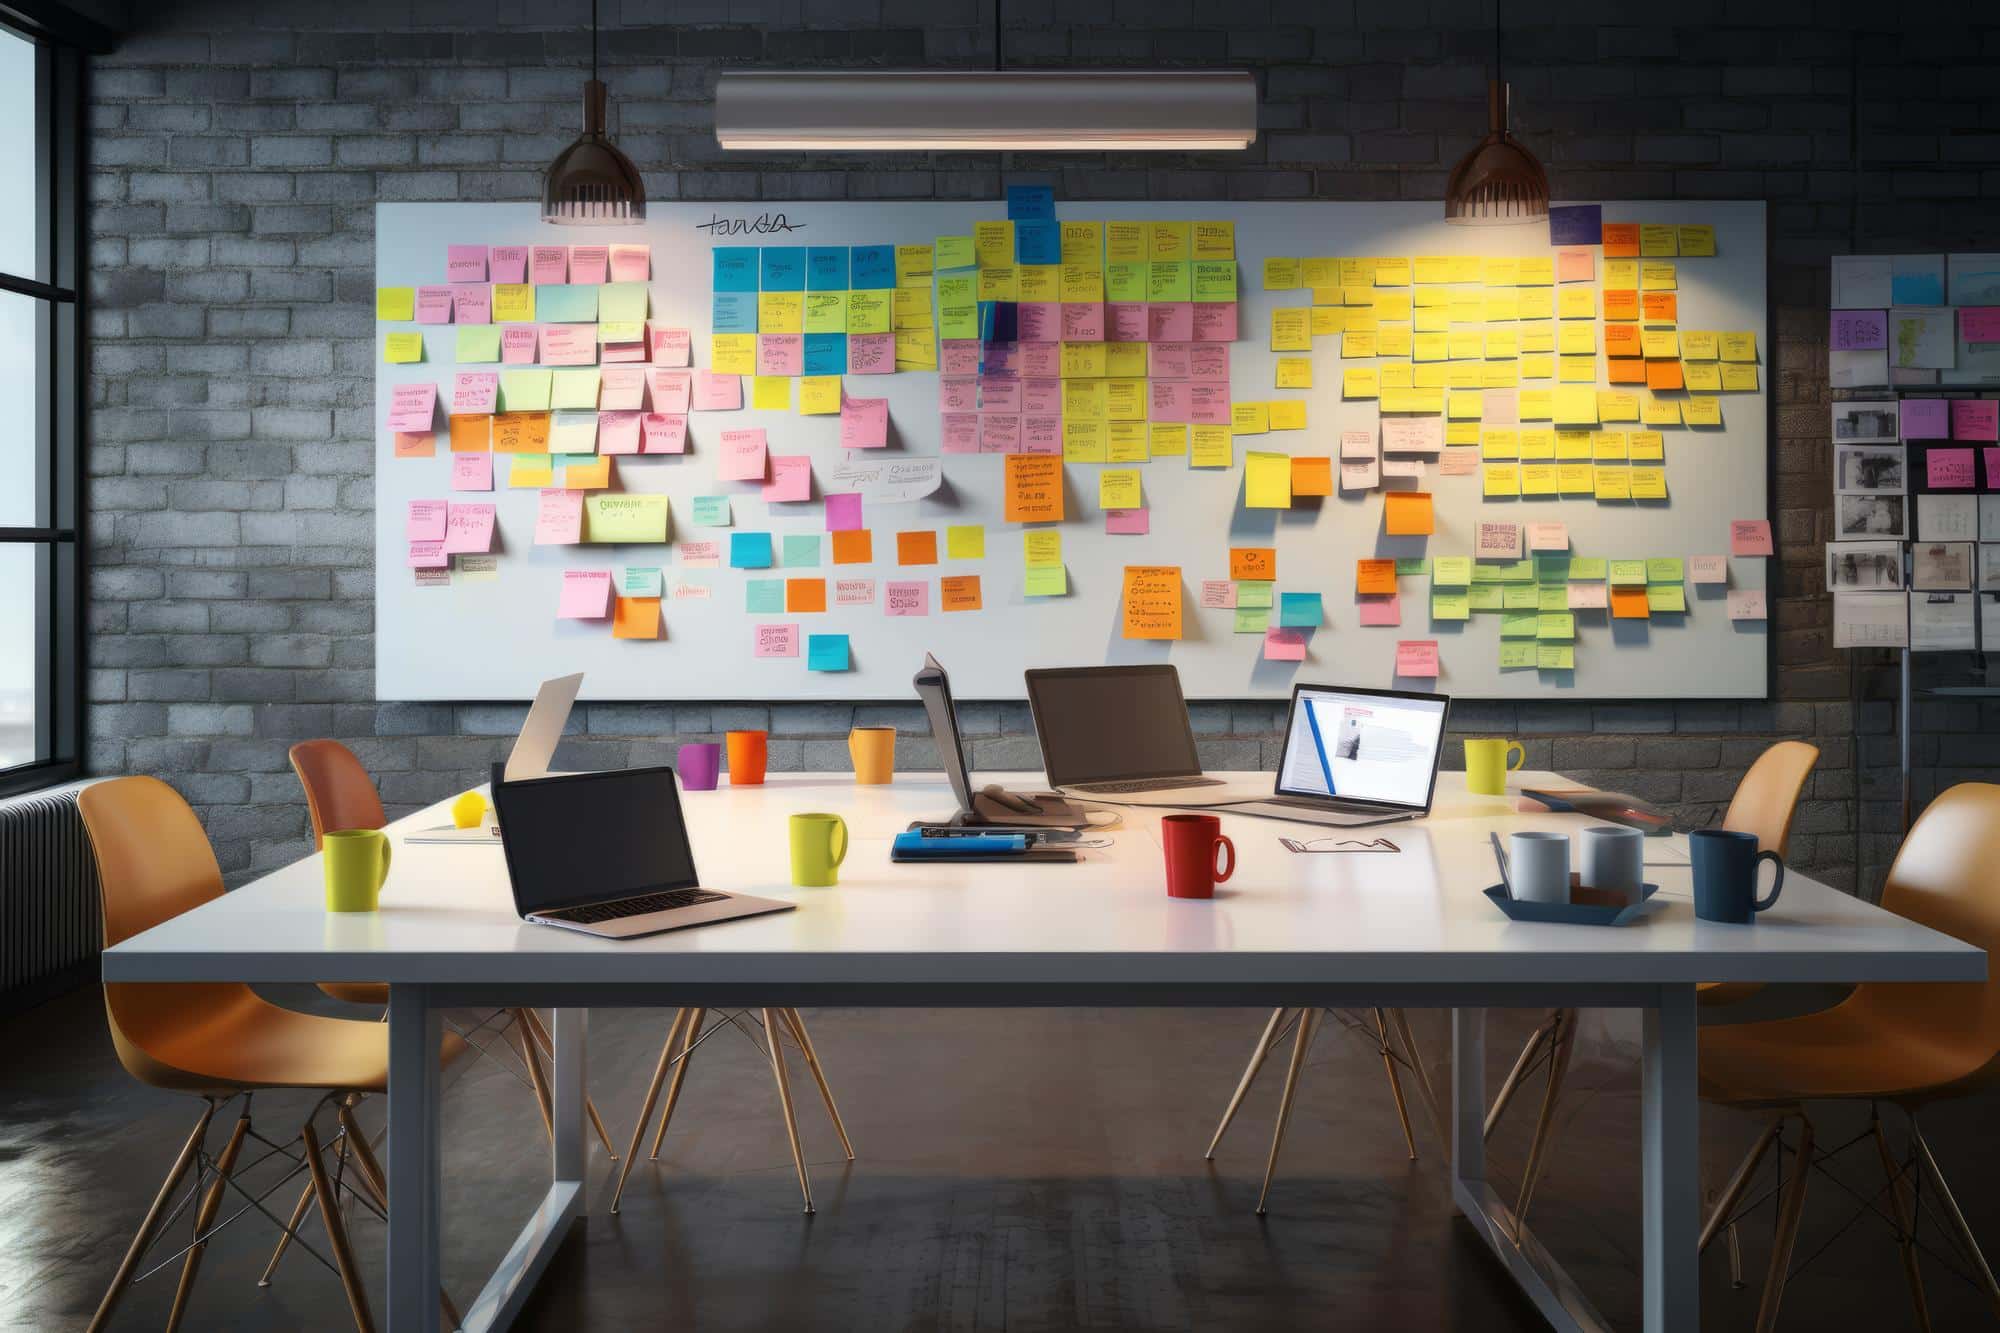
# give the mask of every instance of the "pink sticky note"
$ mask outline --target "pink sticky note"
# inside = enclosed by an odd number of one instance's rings
[[[613,282],[644,282],[650,280],[650,245],[637,243],[626,243],[609,245],[609,265],[610,277]]]
[[[496,517],[496,505],[489,503],[457,504],[450,505],[444,547],[446,554],[482,554],[490,552]],[[490,454],[472,456],[486,459],[489,463],[488,478],[490,490]]]
[[[1595,279],[1594,251],[1587,247],[1560,247],[1556,253],[1557,269],[1558,282],[1589,282]]]
[[[1980,450],[1983,456],[1986,484],[1989,489],[2000,488],[2000,448],[1987,447]]]
[[[2000,440],[2000,399],[1957,399],[1951,401],[1951,437],[1956,440],[1989,441]]]
[[[849,449],[886,447],[889,412],[888,400],[884,398],[850,398],[843,393],[840,426],[840,446]]]
[[[948,375],[969,375],[977,373],[980,359],[980,344],[977,340],[959,339],[947,339],[940,342],[940,373]]]
[[[799,627],[795,624],[759,624],[754,627],[754,655],[759,658],[796,658],[799,654]]]
[[[488,279],[497,284],[522,284],[527,282],[530,246],[495,246],[490,249],[488,260]]]
[[[570,248],[569,261],[569,283],[583,285],[599,285],[606,282],[608,273],[608,247],[604,245],[575,245]]]
[[[1689,556],[1687,563],[1688,582],[1695,584],[1727,584],[1727,557],[1719,555]]]
[[[641,451],[641,428],[642,414],[633,408],[598,412],[598,452],[603,455],[635,454]]]
[[[828,532],[858,530],[863,526],[862,507],[862,498],[859,493],[829,493],[825,498],[825,527]]]
[[[1203,608],[1214,609],[1233,609],[1237,604],[1236,584],[1230,579],[1203,580],[1200,586],[1200,604]]]
[[[1830,312],[1829,340],[1831,349],[1836,351],[1885,349],[1887,345],[1887,312],[1883,310],[1836,309]]]
[[[1437,678],[1439,674],[1439,646],[1436,640],[1421,641],[1399,641],[1397,645],[1394,672],[1397,676]]]
[[[1018,414],[1022,409],[1022,382],[1019,378],[986,376],[981,378],[979,386],[979,410],[983,413]]]
[[[1059,379],[1061,374],[1061,342],[1045,342],[1025,343],[1016,345],[1015,369],[1022,378],[1036,378]]]
[[[853,374],[889,374],[894,372],[894,333],[876,334],[849,334],[848,339],[848,371]]]
[[[1133,343],[1148,341],[1148,325],[1147,306],[1141,302],[1111,302],[1104,305],[1107,341]]]
[[[1149,420],[1155,422],[1184,423],[1192,420],[1194,383],[1184,380],[1155,380],[1150,380]]]
[[[759,334],[757,348],[757,373],[761,376],[797,376],[803,372],[803,339],[801,334]]]
[[[1196,342],[1217,343],[1233,342],[1238,337],[1238,307],[1236,302],[1198,303],[1194,308],[1192,337]]]
[[[1193,339],[1194,305],[1189,302],[1148,303],[1148,341],[1189,341]]]
[[[1306,637],[1304,631],[1296,628],[1271,627],[1267,629],[1263,647],[1263,655],[1266,660],[1281,661],[1303,661],[1306,655]]]
[[[717,540],[700,540],[676,543],[676,558],[680,565],[686,568],[706,568],[719,567],[721,560],[721,542]]]
[[[445,554],[443,541],[413,541],[408,544],[408,566],[412,568],[425,569],[446,568],[449,564],[449,557]]]
[[[720,479],[762,481],[766,474],[766,434],[760,427],[722,431],[717,475]]]
[[[564,570],[556,616],[560,619],[602,619],[610,614],[612,597],[612,576],[609,570],[572,570]]]
[[[531,365],[537,360],[538,332],[534,325],[506,325],[501,332],[501,359],[503,364],[516,365]]]
[[[1938,398],[1913,398],[1904,399],[1901,406],[1900,423],[1902,438],[1908,441],[1950,438],[1949,401]]]
[[[977,411],[979,400],[979,382],[977,376],[949,375],[939,375],[939,409],[941,413],[960,413]]]
[[[1401,622],[1400,594],[1370,595],[1357,597],[1358,617],[1361,626],[1399,626]]]
[[[1931,447],[1925,452],[1927,483],[1932,489],[1968,489],[1976,486],[1975,451],[1971,448]]]
[[[1062,401],[1062,383],[1059,379],[1037,378],[1020,379],[1020,411],[1029,414],[1060,414]]]
[[[1188,389],[1187,421],[1199,424],[1228,424],[1231,419],[1230,389],[1227,384],[1191,382]]]
[[[640,453],[645,454],[679,454],[685,452],[687,435],[687,417],[683,414],[654,413],[643,414],[640,419],[641,430]]]
[[[1958,313],[1960,338],[1970,344],[1979,344],[2000,342],[2000,306],[1981,306],[1977,307],[1960,307]]]
[[[1731,590],[1726,597],[1729,615],[1732,620],[1763,620],[1767,618],[1765,590],[1760,589]]]
[[[1147,535],[1150,530],[1150,510],[1146,508],[1105,511],[1105,532],[1110,535]]]
[[[1230,379],[1230,362],[1229,347],[1225,344],[1197,344],[1189,348],[1189,377],[1198,382],[1228,385]]]
[[[643,408],[646,384],[644,366],[618,366],[603,370],[600,379],[599,408],[607,410],[638,410]]]
[[[488,452],[468,452],[452,454],[452,473],[451,488],[455,491],[491,491],[493,487],[492,453]]]
[[[1771,526],[1769,520],[1731,520],[1731,554],[1737,556],[1769,556],[1774,554]]]
[[[835,583],[835,604],[841,606],[872,606],[875,599],[875,579],[837,579]]]
[[[646,373],[651,410],[657,413],[684,414],[690,409],[695,372],[682,369],[654,369]]]
[[[770,478],[762,487],[761,498],[768,502],[800,502],[811,501],[811,456],[784,456],[770,455],[769,460]]]
[[[453,244],[447,246],[447,279],[453,283],[483,283],[487,281],[488,247],[483,245]]]
[[[540,361],[547,365],[595,365],[598,346],[593,325],[572,324],[549,324],[540,326]]]
[[[1018,414],[982,414],[979,419],[980,433],[979,451],[983,453],[1010,453],[1020,451],[1022,419]]]
[[[422,324],[445,324],[450,322],[453,308],[453,288],[442,285],[420,286],[416,289],[415,306],[415,322]]]
[[[654,365],[666,367],[688,367],[691,363],[691,339],[688,329],[666,328],[647,324],[651,360]]]
[[[466,415],[489,414],[496,410],[499,376],[497,372],[483,371],[463,371],[455,374],[450,415]]]
[[[584,496],[581,490],[543,489],[538,492],[538,510],[533,544],[575,544],[580,542]]]
[[[1023,302],[1017,306],[1017,335],[1022,340],[1037,341],[1058,340],[1062,337],[1063,321],[1063,307],[1057,302]]]
[[[416,384],[400,384],[393,387],[391,405],[387,423],[388,429],[397,432],[425,432],[432,429],[437,393],[437,384],[427,382]]]
[[[701,370],[694,373],[692,411],[731,411],[740,409],[742,404],[742,388],[740,376]]]
[[[885,614],[889,616],[927,616],[930,612],[930,584],[928,580],[911,581],[888,581],[885,590]]]
[[[1022,344],[1018,342],[997,342],[985,345],[981,361],[980,372],[984,376],[1017,375],[1022,373],[1020,362]]]
[[[941,415],[942,438],[941,453],[974,453],[978,451],[978,444],[980,420],[976,412],[949,412]]]
[[[405,540],[411,542],[441,542],[445,536],[448,502],[440,500],[418,500],[407,503]],[[486,457],[490,459],[490,455],[476,455],[468,454],[455,457]]]
[[[1061,337],[1065,341],[1103,341],[1105,334],[1105,306],[1099,302],[1066,302],[1061,305],[1062,329]]]
[[[532,283],[539,285],[559,285],[568,283],[569,251],[568,246],[554,245],[536,245],[531,248],[531,265]]]
[[[1062,452],[1062,420],[1059,414],[1023,414],[1020,420],[1019,452],[1032,453],[1051,453],[1058,454]]]
[[[1186,342],[1157,342],[1148,345],[1148,373],[1153,380],[1173,380],[1192,378],[1192,356],[1193,344]]]
[[[484,284],[469,284],[452,286],[453,308],[453,320],[459,324],[487,324],[492,322],[492,288]]]

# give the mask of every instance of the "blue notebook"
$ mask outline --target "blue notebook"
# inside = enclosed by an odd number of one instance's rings
[[[892,846],[893,854],[899,857],[914,858],[929,857],[959,859],[978,857],[1014,857],[1027,852],[1027,840],[1022,834],[1004,834],[973,836],[927,837],[919,830],[906,830],[896,836]]]

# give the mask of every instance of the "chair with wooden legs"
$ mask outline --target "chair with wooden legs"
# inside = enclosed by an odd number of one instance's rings
[[[1205,1159],[1213,1159],[1219,1145],[1271,1051],[1293,1030],[1297,1029],[1256,1210],[1259,1215],[1266,1213],[1266,1203],[1307,1055],[1316,1036],[1323,1016],[1330,1016],[1376,1048],[1383,1062],[1410,1160],[1418,1156],[1399,1069],[1411,1070],[1439,1135],[1444,1136],[1442,1116],[1428,1072],[1421,1061],[1405,1012],[1400,1008],[1372,1009],[1372,1025],[1343,1010],[1281,1007],[1272,1012],[1205,1153]]]
[[[618,1214],[624,1188],[664,1082],[667,1086],[666,1100],[651,1148],[650,1160],[657,1160],[693,1055],[700,1045],[725,1027],[734,1027],[765,1051],[772,1069],[806,1214],[814,1213],[809,1177],[802,1151],[783,1046],[788,1038],[797,1048],[818,1089],[847,1160],[856,1158],[825,1074],[801,1015],[794,1008],[761,1008],[761,1040],[741,1026],[749,1014],[720,1012],[714,1025],[706,1025],[711,1011],[705,1008],[682,1008],[676,1013],[639,1112],[609,1210]]]
[[[1514,1213],[1517,1225],[1522,1225],[1538,1181],[1547,1164],[1555,1127],[1556,1108],[1575,1048],[1579,1010],[1568,1008],[1550,1010],[1532,1033],[1496,1095],[1483,1126],[1489,1140],[1504,1113],[1529,1077],[1539,1069],[1545,1072],[1542,1101],[1527,1160],[1521,1176]],[[1816,746],[1787,740],[1768,747],[1743,776],[1719,827],[1758,836],[1760,848],[1775,848],[1781,857],[1788,853],[1790,833],[1800,797],[1820,754]],[[1739,1002],[1762,989],[1757,983],[1703,983],[1696,988],[1701,1007],[1715,1007]],[[1740,1261],[1733,1230],[1729,1239],[1733,1270]]]
[[[2000,1317],[2000,1286],[1965,1221],[1918,1121],[1920,1110],[2000,1083],[2000,976],[1982,982],[1955,984],[1863,984],[1831,1009],[1795,1018],[1705,1027],[1700,1033],[1700,1096],[1711,1104],[1765,1113],[1770,1120],[1729,1182],[1700,1232],[1701,1247],[1768,1194],[1745,1200],[1758,1167],[1774,1145],[1779,1148],[1781,1183],[1777,1227],[1756,1326],[1759,1333],[1774,1329],[1789,1273],[1812,1169],[1819,1169],[1892,1225],[1919,1328],[1931,1328],[1918,1252],[1979,1287],[1996,1317]],[[1886,909],[1994,953],[2000,944],[2000,785],[1968,782],[1940,794],[1911,829],[1890,870],[1880,904]],[[1808,1103],[1868,1102],[1870,1130],[1830,1150],[1816,1143]],[[1864,1197],[1827,1169],[1841,1151],[1871,1141],[1886,1181],[1881,1192]],[[1883,1103],[1901,1109],[1908,1123],[1908,1148],[1900,1162],[1892,1151],[1878,1111]],[[1928,1216],[1948,1245],[1947,1253],[1924,1241],[1920,1229]],[[1799,1123],[1794,1143],[1783,1142],[1787,1120]],[[1781,1161],[1787,1150],[1793,1155],[1788,1174]]]
[[[116,1271],[89,1328],[104,1329],[131,1284],[180,1260],[179,1283],[166,1326],[180,1327],[207,1243],[220,1228],[252,1209],[266,1213],[261,1200],[285,1181],[253,1194],[241,1178],[264,1162],[281,1161],[289,1176],[304,1171],[330,1240],[333,1260],[358,1329],[372,1329],[372,1317],[346,1233],[339,1197],[342,1188],[379,1210],[386,1199],[365,1138],[353,1132],[352,1102],[387,1088],[388,1032],[380,1023],[317,1016],[271,1005],[242,983],[116,984],[104,985],[108,1024],[119,1059],[130,1074],[150,1086],[196,1096],[205,1104]],[[213,851],[192,809],[168,785],[147,777],[126,777],[87,788],[78,801],[99,869],[104,940],[107,947],[219,897],[225,890]],[[270,1140],[257,1131],[250,1116],[253,1093],[269,1089],[321,1089],[324,1094],[291,1143]],[[192,1208],[192,1232],[188,1243],[144,1273],[140,1268],[164,1229]],[[221,1154],[210,1155],[204,1141],[219,1109],[241,1103]],[[323,1145],[315,1123],[328,1104],[337,1104],[338,1132]],[[441,1055],[448,1062],[464,1049],[458,1037],[446,1035]],[[229,1217],[217,1218],[231,1190],[245,1201]],[[176,1203],[174,1199],[191,1169],[198,1171],[194,1186]],[[330,1149],[337,1159],[330,1174],[324,1157]],[[441,1293],[446,1314],[456,1323],[457,1316]],[[258,1156],[244,1163],[245,1147]]]

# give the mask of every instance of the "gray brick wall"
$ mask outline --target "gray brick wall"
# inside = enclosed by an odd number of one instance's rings
[[[422,0],[388,7],[281,0],[162,0],[140,7],[142,30],[94,68],[91,105],[91,768],[167,776],[198,805],[232,882],[298,854],[308,822],[284,753],[292,739],[328,734],[355,746],[397,811],[458,791],[504,751],[518,708],[373,703],[371,594],[372,206],[379,200],[526,199],[578,123],[587,8],[580,0]],[[1825,355],[1826,256],[1851,249],[2000,248],[2000,135],[1999,41],[1990,6],[1937,4],[1905,32],[1882,10],[1867,33],[1823,26],[1840,6],[1700,3],[1673,11],[1674,23],[1601,23],[1601,6],[1511,5],[1508,50],[1520,129],[1565,197],[1765,197],[1773,206],[1778,571],[1775,702],[1753,704],[1475,705],[1458,713],[1459,731],[1520,735],[1531,762],[1659,799],[1693,824],[1716,819],[1743,768],[1771,738],[1806,737],[1825,751],[1794,841],[1797,863],[1842,886],[1872,882],[1893,842],[1894,738],[1879,666],[1832,653],[1816,545],[1828,535]],[[707,103],[716,70],[755,65],[981,66],[991,61],[991,0],[627,0],[607,13],[614,128],[657,198],[997,198],[1005,181],[1050,181],[1064,198],[1440,199],[1447,171],[1482,126],[1487,3],[1386,4],[1301,0],[1010,0],[1005,56],[1016,65],[1235,64],[1264,79],[1263,141],[1247,155],[724,159],[711,138]],[[768,724],[781,767],[843,767],[845,730],[858,719],[895,722],[906,768],[932,763],[911,706],[659,704],[581,707],[559,761],[576,766],[657,761],[682,739]],[[2000,708],[1941,701],[1922,710],[1923,787],[1990,773],[2000,746]],[[1277,709],[1245,702],[1195,710],[1207,763],[1268,766],[1275,760]],[[979,767],[1032,767],[1035,741],[1020,705],[968,708]]]

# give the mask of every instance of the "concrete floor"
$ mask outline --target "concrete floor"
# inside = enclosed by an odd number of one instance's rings
[[[811,1011],[807,1015],[860,1157],[847,1164],[808,1082],[795,1078],[819,1214],[803,1218],[767,1065],[753,1045],[725,1031],[702,1047],[659,1163],[639,1161],[619,1217],[606,1216],[613,1165],[595,1154],[594,1211],[555,1262],[522,1326],[531,1329],[1291,1329],[1330,1321],[1357,1328],[1523,1330],[1542,1327],[1450,1207],[1437,1134],[1415,1107],[1421,1161],[1407,1161],[1379,1059],[1370,1046],[1323,1025],[1266,1219],[1252,1215],[1283,1067],[1272,1063],[1212,1165],[1200,1155],[1264,1015],[1245,1011]],[[94,988],[0,1024],[0,1328],[81,1327],[188,1127],[196,1104],[135,1085],[115,1063]],[[1565,1136],[1533,1209],[1537,1231],[1614,1324],[1638,1326],[1636,1071],[1627,1061],[1579,1057],[1564,1110]],[[489,1060],[463,1069],[446,1100],[446,1283],[465,1303],[520,1224],[545,1165],[542,1131],[530,1094]],[[1788,1290],[1783,1328],[1898,1329],[1913,1323],[1890,1233],[1870,1218],[1841,1233],[1853,1208],[1840,1189],[1815,1179],[1797,1258],[1818,1254]],[[253,1330],[349,1328],[337,1279],[295,1250],[269,1290],[254,1285],[275,1233],[253,1213],[210,1245],[187,1326]],[[593,1015],[591,1087],[622,1152],[670,1013],[614,1010]],[[2000,1243],[1990,1100],[1937,1109],[1925,1123],[1976,1231]],[[1771,1226],[1767,1205],[1741,1231],[1750,1287],[1732,1292],[1720,1245],[1704,1261],[1704,1328],[1751,1328]],[[1992,1327],[1993,1316],[1974,1287],[1925,1260],[1936,1328]],[[1709,1171],[1724,1175],[1756,1127],[1747,1117],[1710,1112],[1703,1125]],[[114,1326],[157,1327],[172,1297],[171,1271],[132,1291]],[[1496,1013],[1489,1043],[1496,1085],[1534,1015]],[[1525,1102],[1494,1139],[1496,1175],[1521,1162],[1534,1108]],[[384,1235],[367,1218],[351,1229],[380,1312]],[[259,1097],[258,1124],[277,1139],[295,1133],[305,1098]],[[1412,1015],[1434,1068],[1447,1054],[1443,1014]],[[1852,1154],[1840,1169],[1864,1196],[1882,1186],[1873,1154]],[[1821,1143],[1839,1142],[1863,1117],[1827,1115]],[[319,1006],[316,993],[301,987],[277,998]],[[281,1213],[297,1192],[288,1184],[270,1199]]]

